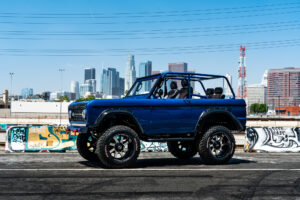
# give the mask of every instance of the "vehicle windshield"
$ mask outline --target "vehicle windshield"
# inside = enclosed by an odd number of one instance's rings
[[[156,81],[157,81],[158,77],[155,77],[153,78],[141,80],[137,80],[132,87],[126,96],[131,96],[142,95],[149,94],[152,88]]]

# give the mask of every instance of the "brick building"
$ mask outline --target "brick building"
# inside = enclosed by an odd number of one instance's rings
[[[275,109],[277,115],[284,116],[299,116],[300,114],[300,107],[298,106],[292,106],[288,107],[288,106],[286,107],[279,107]]]
[[[299,106],[300,100],[300,68],[285,68],[281,69],[272,69],[269,71],[267,81],[268,81],[267,96],[267,101],[269,108],[273,109],[277,107],[290,106]]]

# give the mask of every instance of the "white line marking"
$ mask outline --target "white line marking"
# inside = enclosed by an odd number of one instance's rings
[[[174,168],[168,169],[159,169],[155,168],[151,169],[112,169],[94,168],[74,169],[71,168],[67,169],[57,168],[59,169],[0,169],[0,171],[300,171],[300,169],[288,169],[278,168],[268,169],[264,168],[250,169],[252,168],[246,169],[226,169],[222,168],[218,169],[216,168],[208,169],[172,169]]]

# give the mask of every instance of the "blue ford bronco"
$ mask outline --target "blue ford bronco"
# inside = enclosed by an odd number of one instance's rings
[[[75,102],[69,105],[69,130],[79,132],[77,140],[77,148],[80,155],[87,160],[101,163],[106,168],[121,168],[128,167],[134,164],[140,152],[140,141],[157,142],[167,142],[169,153],[180,159],[190,159],[198,153],[205,164],[223,164],[231,159],[235,150],[235,140],[231,132],[245,130],[246,118],[246,105],[244,99],[237,99],[228,80],[225,76],[194,73],[183,73],[167,72],[137,79],[131,88],[123,99],[100,99],[87,102]]]

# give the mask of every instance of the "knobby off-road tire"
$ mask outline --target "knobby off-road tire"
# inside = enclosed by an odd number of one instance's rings
[[[197,151],[197,149],[194,141],[170,141],[168,142],[167,143],[168,149],[171,154],[176,157],[180,159],[189,159],[196,155]]]
[[[130,128],[126,126],[118,125],[120,126],[114,126],[110,128],[101,135],[97,142],[96,153],[99,159],[104,166],[108,168],[123,168],[128,167],[134,164],[140,152],[140,141],[136,132]]]
[[[97,140],[92,138],[92,136],[88,133],[80,133],[77,137],[77,143],[76,141],[77,149],[80,155],[84,158],[89,161],[95,162],[99,161],[99,160],[95,152],[96,148],[96,144]]]
[[[232,157],[234,153],[235,149],[235,141],[234,137],[230,131],[230,130],[225,127],[221,126],[213,126],[204,134],[199,143],[199,153],[205,164],[209,164],[214,165],[223,164],[229,161]]]

